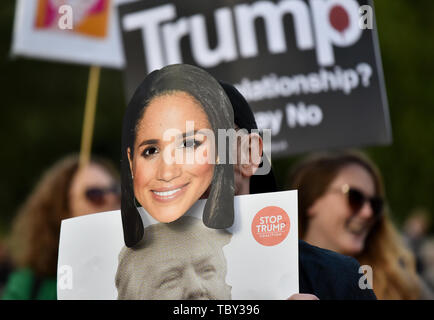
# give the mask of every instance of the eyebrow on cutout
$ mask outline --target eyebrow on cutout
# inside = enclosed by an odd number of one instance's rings
[[[158,144],[160,141],[160,139],[149,139],[141,142],[138,147],[140,148],[141,146],[148,145]],[[188,137],[193,136],[200,130],[193,130],[195,131],[190,131],[182,134],[180,137],[184,138]]]
[[[145,140],[140,143],[138,147],[140,148],[142,146],[147,145],[158,144],[159,142],[159,140],[157,139],[148,139],[150,140]]]

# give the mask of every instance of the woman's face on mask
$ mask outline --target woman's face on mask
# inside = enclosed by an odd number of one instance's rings
[[[127,149],[131,172],[133,177],[134,194],[137,200],[152,217],[160,222],[171,222],[182,216],[200,197],[207,189],[213,177],[214,165],[210,158],[213,154],[214,142],[205,133],[206,129],[210,131],[211,127],[206,114],[198,102],[191,96],[184,92],[175,92],[153,98],[147,107],[142,118],[138,123],[134,145],[134,151]],[[191,123],[187,125],[187,121],[194,121],[194,128],[190,131]]]

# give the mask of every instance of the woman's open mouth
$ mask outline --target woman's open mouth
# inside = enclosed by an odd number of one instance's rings
[[[354,222],[346,225],[346,230],[356,236],[362,236],[368,233],[370,228],[370,225],[366,223],[354,223]]]
[[[161,202],[168,202],[173,200],[177,198],[184,193],[186,189],[187,184],[189,183],[183,185],[167,188],[163,188],[156,190],[151,190],[154,199]]]

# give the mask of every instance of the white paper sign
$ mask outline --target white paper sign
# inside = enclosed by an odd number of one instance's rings
[[[224,233],[230,237],[219,250],[223,253],[221,260],[214,259],[215,263],[201,262],[201,266],[192,268],[192,282],[219,281],[213,288],[223,288],[218,292],[206,292],[211,297],[225,299],[285,299],[298,291],[298,233],[297,210],[297,190],[271,193],[239,196],[235,196],[235,220],[233,226],[225,232],[207,228],[203,224],[201,218],[206,199],[200,200],[181,218],[199,221],[200,234],[180,233],[177,241],[170,243],[171,236],[161,237],[168,243],[167,250],[155,251],[158,236],[154,236],[154,242],[144,248],[133,250],[124,248],[122,224],[120,211],[101,213],[62,220],[58,266],[58,299],[118,299],[118,294],[128,298],[140,299],[146,296],[150,299],[160,299],[167,287],[172,297],[187,280],[178,280],[189,272],[179,266],[187,257],[192,257],[201,250],[214,257],[219,255],[215,250],[217,241],[203,235],[214,233]],[[149,232],[147,226],[168,228],[167,224],[161,224],[154,220],[141,208],[141,214],[145,229],[145,238]],[[185,254],[185,248],[197,248],[197,244],[206,249],[191,249],[196,251]],[[118,271],[119,293],[115,283]],[[173,268],[176,272],[170,271],[171,264],[179,264]],[[129,260],[119,261],[129,255]],[[222,275],[220,281],[214,274]],[[161,282],[155,283],[162,275]],[[128,283],[126,288],[122,281]],[[137,274],[126,274],[132,271]],[[161,265],[161,270],[155,267]],[[127,266],[130,271],[124,271]]]
[[[124,68],[124,59],[120,33],[117,19],[117,5],[132,0],[18,0],[16,4],[12,49],[12,55],[16,55],[51,60],[90,65],[96,65],[115,68]]]

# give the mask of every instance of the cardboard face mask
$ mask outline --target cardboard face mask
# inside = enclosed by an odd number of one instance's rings
[[[144,228],[136,205],[137,201],[156,221],[168,223],[174,221],[183,215],[204,193],[208,193],[208,199],[204,209],[203,222],[208,228],[221,229],[232,226],[234,218],[234,181],[233,166],[227,159],[230,147],[226,140],[224,147],[219,149],[218,129],[233,129],[234,119],[232,106],[223,89],[215,79],[202,69],[190,65],[180,64],[167,66],[148,75],[136,90],[128,106],[123,120],[121,177],[122,189],[121,211],[125,245],[132,248],[143,238]],[[220,153],[220,149],[226,152]]]

